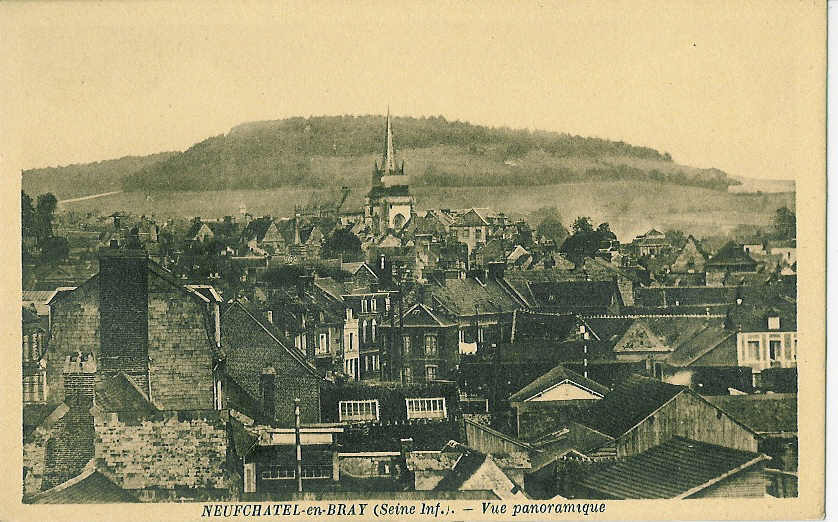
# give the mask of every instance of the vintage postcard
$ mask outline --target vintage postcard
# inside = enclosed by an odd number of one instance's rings
[[[6,267],[3,277],[7,369],[4,406],[6,469],[0,518],[13,520],[344,519],[348,520],[743,519],[812,519],[824,516],[825,354],[825,161],[826,5],[816,1],[711,1],[409,3],[13,3],[0,6]]]

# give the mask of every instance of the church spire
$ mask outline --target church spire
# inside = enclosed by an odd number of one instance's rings
[[[393,145],[391,121],[389,105],[387,109],[386,126],[385,149],[381,169],[386,174],[393,173],[396,169],[395,155]]]

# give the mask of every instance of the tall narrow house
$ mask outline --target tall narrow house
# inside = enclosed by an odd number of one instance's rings
[[[396,231],[401,230],[414,213],[414,197],[410,194],[408,177],[404,174],[404,161],[398,164],[395,157],[391,119],[388,108],[386,120],[386,130],[383,156],[380,164],[376,162],[373,170],[371,188],[366,197],[365,214],[365,219],[376,235],[383,235],[392,230]]]

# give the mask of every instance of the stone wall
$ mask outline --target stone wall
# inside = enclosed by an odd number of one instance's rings
[[[96,462],[124,489],[158,488],[171,490],[181,488],[230,489],[226,471],[227,437],[224,425],[214,412],[207,412],[206,417],[180,421],[176,415],[166,414],[161,420],[121,421],[113,414],[96,419],[95,427],[96,441]]]

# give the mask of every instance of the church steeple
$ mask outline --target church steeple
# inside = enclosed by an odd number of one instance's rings
[[[381,170],[386,174],[393,173],[396,169],[396,165],[392,134],[392,130],[389,105],[387,109],[386,126],[385,147]]]

